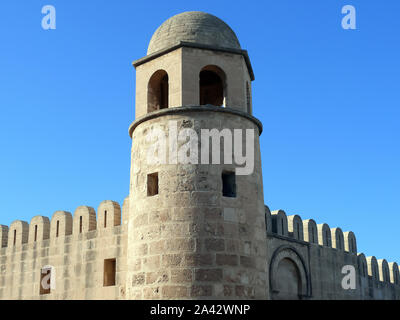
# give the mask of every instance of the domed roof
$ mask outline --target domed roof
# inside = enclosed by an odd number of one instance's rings
[[[149,55],[158,51],[168,48],[181,42],[187,42],[231,49],[241,49],[241,47],[237,37],[232,29],[224,22],[220,19],[210,14],[196,11],[186,12],[174,16],[166,21],[157,29],[153,35],[149,45],[147,54]]]

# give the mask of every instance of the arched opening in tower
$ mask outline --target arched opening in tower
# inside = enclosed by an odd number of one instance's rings
[[[148,112],[152,112],[158,110],[168,108],[169,98],[169,78],[167,72],[163,70],[159,70],[153,74],[153,75],[150,79],[148,86]]]
[[[208,104],[216,106],[223,106],[225,102],[225,75],[223,71],[219,68],[215,66],[206,66],[200,73],[200,105],[206,105]]]

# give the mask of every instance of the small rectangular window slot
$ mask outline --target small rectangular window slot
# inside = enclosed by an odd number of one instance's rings
[[[104,281],[103,286],[106,287],[111,286],[115,286],[116,282],[116,259],[107,259],[105,260],[104,261]]]
[[[51,268],[43,268],[41,269],[40,284],[40,295],[46,295],[51,293]]]
[[[222,175],[223,194],[223,198],[224,197],[236,198],[237,194],[236,193],[236,176],[234,172],[223,172]]]
[[[159,182],[158,173],[152,173],[154,174],[149,174],[147,177],[147,196],[151,197],[159,194]]]

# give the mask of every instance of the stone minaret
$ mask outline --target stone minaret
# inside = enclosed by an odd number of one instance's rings
[[[129,200],[128,235],[127,296],[131,299],[266,299],[268,295],[268,274],[266,256],[266,232],[259,139],[262,129],[261,123],[252,115],[251,82],[254,76],[247,52],[241,49],[238,39],[230,27],[215,16],[201,12],[186,12],[171,18],[161,25],[153,35],[146,56],[134,62],[136,70],[136,118],[129,130],[132,140],[130,193]],[[237,154],[249,156],[245,165]],[[210,150],[209,156],[203,154],[203,150]]]

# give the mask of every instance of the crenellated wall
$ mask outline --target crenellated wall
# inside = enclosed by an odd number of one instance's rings
[[[9,228],[5,226],[0,226],[1,247],[0,252],[0,299],[124,299],[125,295],[126,251],[127,232],[126,224],[121,222],[121,209],[119,204],[113,201],[103,201],[99,206],[97,212],[97,219],[95,209],[87,206],[78,207],[73,214],[63,211],[56,211],[50,221],[47,217],[38,216],[34,217],[29,224],[23,221],[14,221]],[[115,285],[104,287],[104,264],[106,259],[116,259]],[[42,268],[51,266],[51,280],[55,287],[51,288],[49,294],[41,294],[40,285],[42,278]],[[123,206],[124,215],[128,216],[126,200]]]
[[[8,227],[0,225],[0,299],[126,299],[127,286],[135,287],[126,282],[127,264],[127,220],[130,200],[126,198],[122,207],[114,201],[103,201],[95,212],[93,208],[85,206],[78,207],[73,214],[63,211],[56,211],[51,218],[36,216],[29,223],[17,220]],[[318,224],[312,219],[304,220],[298,215],[287,216],[283,210],[271,211],[265,206],[265,212],[267,247],[267,263],[269,274],[269,299],[385,299],[396,300],[400,299],[400,270],[398,264],[374,257],[367,257],[362,253],[358,253],[356,238],[352,231],[344,232],[339,228],[330,228],[326,223]],[[49,294],[40,294],[41,269],[51,265],[56,287],[51,289]],[[116,259],[116,285],[104,286],[105,260]],[[342,280],[346,275],[341,272],[344,266],[354,266],[357,288],[346,290],[342,286]]]
[[[292,296],[291,292],[299,291],[301,299],[400,299],[400,282],[399,267],[397,263],[388,263],[385,259],[377,260],[375,256],[367,257],[362,253],[357,252],[356,237],[352,231],[344,232],[339,228],[330,228],[326,223],[318,224],[313,219],[303,220],[297,215],[287,216],[283,210],[274,211],[270,212],[269,208],[265,206],[265,211],[267,230],[268,261],[270,268],[270,299],[295,299],[299,296]],[[356,289],[345,290],[342,285],[342,280],[348,273],[341,273],[344,266],[353,266],[356,272]],[[292,286],[297,278],[297,286]]]

